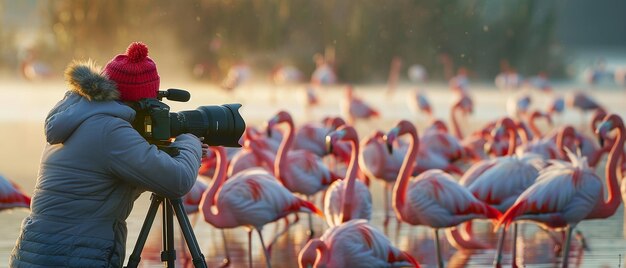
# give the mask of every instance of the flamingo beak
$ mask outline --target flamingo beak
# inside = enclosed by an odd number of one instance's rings
[[[267,122],[265,127],[267,136],[271,138],[272,136],[272,124],[268,123]]]
[[[329,153],[332,153],[333,149],[333,145],[332,138],[331,136],[326,136],[325,143],[326,147],[326,151]]]

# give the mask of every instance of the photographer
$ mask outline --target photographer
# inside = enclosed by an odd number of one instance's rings
[[[208,145],[202,145],[199,138],[191,134],[180,134],[171,145],[179,150],[178,156],[170,156],[147,142],[131,125],[136,113],[128,104],[144,98],[156,98],[160,82],[155,63],[147,55],[147,47],[141,43],[133,43],[128,48],[126,54],[117,56],[107,64],[101,74],[91,62],[70,64],[65,73],[70,89],[49,113],[45,121],[45,133],[47,141],[42,157],[38,179],[32,200],[30,215],[24,219],[19,238],[8,263],[12,267],[50,266],[63,267],[121,267],[125,257],[127,229],[126,220],[132,210],[134,202],[143,191],[150,191],[167,198],[179,198],[191,189],[196,179],[201,159],[208,149]]]

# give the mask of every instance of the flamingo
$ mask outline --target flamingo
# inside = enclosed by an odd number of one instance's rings
[[[624,136],[624,125],[622,119],[614,114],[609,114],[595,132],[603,139],[610,130],[617,129],[617,137],[612,148],[605,168],[606,172],[605,178],[608,189],[608,197],[605,201],[602,181],[587,165],[585,160],[568,152],[571,162],[556,162],[551,166],[542,170],[536,182],[521,194],[514,204],[501,218],[496,226],[504,224],[505,228],[515,221],[522,220],[530,220],[551,228],[567,228],[567,238],[562,263],[563,268],[568,266],[569,250],[572,231],[581,220],[588,219],[597,219],[611,217],[620,205],[619,192],[616,173],[619,158],[623,156]],[[560,135],[560,140],[567,132],[563,130]]]
[[[218,167],[210,187],[202,196],[199,208],[206,222],[217,228],[223,229],[243,226],[248,227],[249,267],[252,267],[251,236],[253,229],[258,232],[265,255],[267,267],[271,267],[269,253],[265,246],[261,230],[265,224],[275,221],[291,213],[300,212],[314,213],[323,217],[323,214],[316,206],[309,202],[298,198],[277,181],[273,175],[260,168],[252,168],[239,172],[225,182],[226,176],[226,164],[223,147],[210,147],[218,156]]]
[[[5,210],[16,208],[30,208],[30,204],[31,198],[27,194],[23,192],[17,184],[0,175],[0,211]]]
[[[594,99],[592,97],[581,90],[577,90],[566,96],[565,101],[567,106],[573,108],[577,108],[581,113],[581,120],[585,120],[584,119],[586,113],[595,110],[600,109],[607,110]]]
[[[509,115],[514,118],[518,119],[526,115],[530,109],[531,101],[531,97],[526,91],[525,93],[521,93],[514,96],[509,97],[506,104],[507,111]]]
[[[386,236],[363,219],[354,219],[329,229],[318,239],[313,239],[308,242],[298,254],[299,268],[312,267],[340,268],[347,267],[403,267],[407,266],[420,267],[419,263],[409,254],[394,247]]]
[[[467,94],[469,91],[469,87],[468,70],[464,67],[460,67],[457,71],[457,75],[451,78],[449,82],[449,86],[452,91],[458,93],[463,94]]]
[[[535,122],[536,118],[541,117],[545,118],[548,122],[549,125],[552,125],[552,120],[549,114],[534,110],[530,115],[528,121],[534,137],[531,141],[527,141],[516,149],[521,153],[534,153],[540,155],[544,160],[553,159],[563,159],[564,157],[560,150],[556,146],[554,141],[550,138],[544,138],[541,132],[537,126]]]
[[[332,131],[345,124],[345,121],[340,117],[334,117],[330,118],[327,118],[323,124],[315,123],[308,123],[303,125],[298,128],[295,134],[294,139],[293,149],[298,150],[305,150],[310,151],[321,157],[325,156],[329,153],[326,147],[326,135]],[[340,146],[339,150],[337,154],[342,156],[349,157],[349,150],[344,146]]]
[[[559,114],[563,112],[565,107],[565,100],[563,96],[559,95],[553,97],[549,105],[547,110],[550,115],[552,115],[556,113],[560,113]]]
[[[229,70],[226,76],[222,82],[221,87],[226,90],[231,91],[239,86],[248,80],[251,76],[251,69],[247,64],[243,63],[239,63],[232,66]]]
[[[540,156],[535,154],[519,154],[523,156],[514,155],[514,149],[509,151],[509,155],[488,160],[482,161],[472,166],[463,176],[460,180],[460,184],[464,186],[478,199],[490,205],[502,213],[506,212],[524,190],[533,184],[544,164]],[[509,133],[509,138],[511,143],[515,144],[515,132],[516,126],[512,119],[508,118],[504,118],[499,121],[499,127],[504,127]],[[501,266],[501,257],[505,233],[501,232],[494,265]],[[516,230],[514,229],[513,238],[513,244],[515,245]],[[515,247],[513,247],[513,260],[515,260]],[[470,226],[466,226],[466,230],[472,229]]]
[[[344,97],[340,104],[342,113],[344,118],[347,118],[347,124],[353,125],[357,119],[368,119],[370,118],[379,117],[380,115],[379,111],[368,104],[361,99],[354,95],[353,88],[351,85],[347,85],[344,91]]]
[[[428,118],[432,118],[433,116],[432,106],[426,95],[423,91],[417,89],[413,91],[413,96],[409,96],[408,101],[409,108],[416,114],[422,113],[426,114]]]
[[[294,124],[291,115],[285,111],[280,111],[267,122],[267,129],[271,130],[274,126],[283,124],[287,126],[283,134],[283,139],[277,152],[275,161],[267,156],[263,159],[268,163],[272,163],[274,167],[274,174],[279,181],[288,189],[292,192],[304,195],[308,198],[313,195],[324,190],[334,181],[340,178],[326,167],[318,156],[310,151],[302,150],[291,150],[294,139]],[[309,235],[313,236],[312,221],[309,215]]]
[[[314,59],[316,64],[316,68],[311,76],[311,84],[316,85],[331,85],[337,83],[337,76],[331,65],[321,54],[315,54]]]
[[[324,206],[325,218],[329,226],[333,227],[352,219],[363,219],[370,220],[372,212],[372,197],[367,186],[356,178],[359,167],[359,163],[357,160],[359,153],[359,142],[356,130],[350,126],[343,126],[327,135],[327,143],[329,146],[329,152],[337,144],[342,141],[346,141],[350,143],[352,151],[348,168],[344,179],[333,182],[326,191],[324,202]]]
[[[410,139],[407,153],[393,189],[393,205],[396,216],[403,221],[413,225],[426,225],[432,227],[437,251],[437,258],[438,266],[443,268],[443,261],[439,247],[438,229],[455,226],[464,221],[477,218],[486,218],[495,219],[501,215],[496,209],[476,199],[469,191],[459,184],[448,174],[440,170],[429,170],[413,178],[409,177],[412,172],[413,164],[417,155],[417,150],[419,146],[417,132],[413,124],[403,119],[395,127],[391,129],[385,137],[389,148],[398,137],[408,134]]]
[[[393,146],[398,146],[390,154],[386,148],[386,144],[384,140],[384,132],[376,130],[368,137],[362,139],[360,143],[359,158],[359,165],[362,171],[368,176],[382,180],[385,186],[383,190],[384,196],[384,200],[385,218],[383,222],[385,230],[387,229],[390,215],[389,214],[391,207],[389,201],[390,193],[398,173],[402,164],[404,153],[406,149],[406,145],[396,144]]]

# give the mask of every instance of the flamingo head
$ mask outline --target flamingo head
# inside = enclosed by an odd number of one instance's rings
[[[331,117],[333,118],[329,118],[326,122],[326,126],[334,130],[339,128],[341,126],[345,125],[346,123],[344,119],[340,117]]]
[[[455,105],[455,106],[459,107],[462,112],[467,115],[468,114],[472,114],[473,112],[473,102],[471,98],[467,95],[466,94],[462,94],[461,98],[459,99]]]
[[[300,252],[298,258],[300,268],[319,267],[325,267],[328,262],[329,258],[329,254],[328,249],[326,245],[322,240],[316,239],[312,239],[306,244]],[[319,259],[318,256],[318,251],[319,253]]]
[[[417,131],[414,125],[410,122],[406,120],[401,120],[401,121],[397,123],[397,125],[390,130],[384,138],[386,142],[388,151],[391,154],[393,150],[393,145],[394,143],[398,138],[400,136],[407,133],[410,133],[416,137],[413,138],[417,139]]]
[[[612,130],[616,128],[620,128],[623,132],[624,127],[623,120],[618,115],[614,114],[608,114],[598,126],[596,130],[596,133],[598,136],[600,144],[603,148],[604,144],[604,139],[608,137],[608,133]]]
[[[431,127],[429,128],[433,128],[444,133],[449,133],[447,125],[442,120],[436,119],[438,120],[434,120],[431,124]]]
[[[340,127],[336,130],[329,133],[326,137],[326,143],[327,151],[330,153],[334,152],[333,151],[333,146],[338,142],[344,140],[351,140],[356,142],[354,143],[358,143],[358,136],[356,130],[351,126],[350,126],[345,125]]]
[[[266,129],[268,137],[271,137],[272,129],[275,126],[284,122],[288,123],[289,125],[293,127],[293,120],[291,116],[288,112],[284,111],[280,111],[275,115],[272,118],[266,122]]]

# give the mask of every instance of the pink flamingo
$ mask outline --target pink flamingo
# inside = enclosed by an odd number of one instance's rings
[[[380,115],[379,111],[368,104],[361,99],[354,95],[353,88],[351,85],[347,85],[344,91],[344,97],[340,104],[342,113],[344,118],[347,118],[347,124],[353,125],[357,119],[368,119],[370,118],[379,117]]]
[[[311,76],[311,84],[316,85],[331,85],[337,83],[337,76],[334,69],[333,70],[332,62],[328,61],[323,55],[319,54],[314,54],[314,60],[316,65],[316,69],[314,71]]]
[[[407,266],[420,267],[419,263],[409,254],[394,247],[387,237],[378,230],[370,225],[366,220],[360,219],[354,219],[329,229],[318,239],[312,239],[303,247],[298,256],[299,264],[299,268],[312,267],[340,268],[347,267],[403,267]]]
[[[426,95],[422,90],[416,89],[413,94],[413,96],[408,97],[409,107],[415,114],[423,113],[426,114],[428,118],[432,118],[433,116],[433,109],[431,104]]]
[[[285,111],[280,111],[268,121],[267,130],[273,128],[274,126],[283,124],[287,126],[283,134],[283,139],[278,150],[275,161],[267,156],[263,159],[269,163],[273,163],[275,176],[284,186],[292,192],[304,195],[308,198],[313,195],[324,190],[334,181],[341,178],[328,169],[317,155],[309,151],[303,150],[291,150],[294,139],[294,124],[291,115]],[[309,235],[313,236],[312,220],[309,215]]]
[[[313,152],[321,158],[329,153],[326,147],[326,135],[332,131],[345,124],[345,121],[340,117],[332,117],[326,119],[322,124],[318,123],[308,123],[303,125],[298,128],[295,134],[294,139],[293,149],[298,150],[307,150]],[[349,155],[348,147],[342,146],[338,149],[342,150],[337,153],[344,156],[348,159]]]
[[[386,148],[386,143],[384,140],[384,133],[381,131],[374,131],[371,135],[361,140],[359,154],[359,165],[361,169],[367,176],[382,180],[385,186],[383,190],[384,196],[384,200],[385,218],[383,224],[386,231],[390,217],[389,212],[391,208],[390,203],[390,193],[402,163],[407,146],[398,143],[393,146],[397,146],[390,154]]]
[[[459,183],[464,186],[478,199],[490,205],[502,213],[506,212],[511,206],[522,192],[534,183],[544,163],[539,155],[531,154],[525,154],[522,156],[518,156],[513,153],[514,149],[512,149],[507,156],[498,157],[494,159],[482,161],[472,166],[463,176]],[[516,126],[512,119],[508,118],[504,118],[499,121],[499,127],[504,127],[509,133],[510,142],[515,146],[515,134]],[[496,257],[494,261],[494,266],[500,266],[504,239],[506,231],[502,230],[498,244]],[[516,226],[513,233],[513,260],[515,260],[515,248]],[[471,226],[467,226],[466,230],[470,230]]]
[[[333,227],[352,219],[363,219],[370,220],[372,212],[372,197],[367,186],[356,178],[359,167],[359,163],[357,160],[359,153],[359,142],[356,130],[350,126],[343,126],[327,135],[327,142],[329,147],[329,151],[332,151],[334,146],[340,142],[345,141],[349,142],[352,149],[349,165],[344,179],[333,182],[327,189],[324,200],[324,206],[325,218],[329,226]]]
[[[232,66],[229,70],[226,77],[222,80],[221,87],[226,90],[231,91],[233,90],[248,80],[251,76],[251,72],[250,68],[247,64],[243,63],[239,63]]]
[[[207,183],[203,181],[203,179],[199,176],[192,188],[189,192],[182,197],[182,201],[184,209],[186,214],[194,214],[199,211],[198,206],[199,208],[200,201],[204,192],[208,189]]]
[[[589,95],[584,92],[580,90],[577,90],[566,96],[565,100],[566,106],[573,108],[577,108],[581,113],[581,120],[584,120],[585,113],[599,109],[607,110]]]
[[[602,139],[610,130],[617,129],[617,138],[612,148],[605,168],[606,172],[605,178],[608,189],[608,197],[605,201],[602,181],[587,165],[585,160],[569,153],[572,163],[564,162],[558,162],[543,170],[535,183],[522,193],[511,208],[503,215],[496,226],[503,224],[507,227],[516,220],[528,220],[537,222],[549,228],[567,228],[567,238],[563,255],[562,266],[568,267],[569,250],[572,231],[579,222],[585,219],[594,219],[607,218],[614,214],[620,204],[618,184],[616,175],[618,162],[623,153],[624,139],[624,125],[622,119],[614,113],[607,116],[596,132]],[[561,142],[566,132],[572,130],[563,130],[559,138]]]
[[[269,253],[265,246],[261,230],[265,224],[275,221],[291,213],[302,212],[314,213],[323,216],[322,212],[311,203],[295,196],[277,181],[273,175],[262,169],[253,168],[237,173],[226,181],[226,164],[223,147],[211,147],[218,156],[218,169],[215,174],[210,188],[203,194],[199,208],[206,222],[217,228],[223,229],[243,226],[248,227],[249,264],[252,268],[251,237],[253,229],[258,232],[265,255],[267,267],[271,267]]]
[[[249,126],[242,137],[243,141],[243,147],[238,150],[232,157],[232,158],[228,163],[228,178],[239,172],[254,167],[261,167],[266,169],[269,171],[273,171],[273,166],[267,165],[259,155],[262,154],[268,154],[275,155],[278,145],[276,141],[263,136],[259,131]]]
[[[475,198],[470,192],[459,184],[448,174],[440,170],[429,170],[414,178],[410,178],[419,145],[417,131],[413,124],[403,119],[387,133],[386,138],[389,148],[398,137],[408,134],[410,138],[408,152],[394,185],[393,200],[393,205],[396,216],[403,221],[413,225],[426,225],[433,228],[435,243],[437,250],[437,261],[439,267],[443,267],[443,261],[439,247],[439,240],[438,229],[454,226],[471,219],[480,218],[486,218],[495,219],[501,215],[497,210]]]
[[[559,114],[563,112],[565,108],[565,100],[563,96],[558,95],[558,96],[553,97],[553,98],[550,103],[547,110],[550,115],[553,115],[557,113]]]
[[[31,198],[23,192],[17,184],[11,181],[0,175],[0,211],[15,208],[30,208],[30,204]]]
[[[525,116],[528,112],[530,108],[531,102],[531,97],[527,92],[522,94],[518,94],[514,96],[509,97],[506,104],[508,114],[512,117],[518,119]]]
[[[522,144],[516,149],[522,153],[532,153],[540,155],[544,160],[553,159],[563,159],[564,155],[562,154],[560,149],[556,146],[554,141],[548,137],[549,138],[544,138],[541,132],[537,126],[535,121],[537,117],[542,117],[547,120],[549,125],[552,125],[552,120],[549,114],[540,112],[535,110],[530,114],[528,122],[531,130],[532,130],[534,138],[533,139]]]

